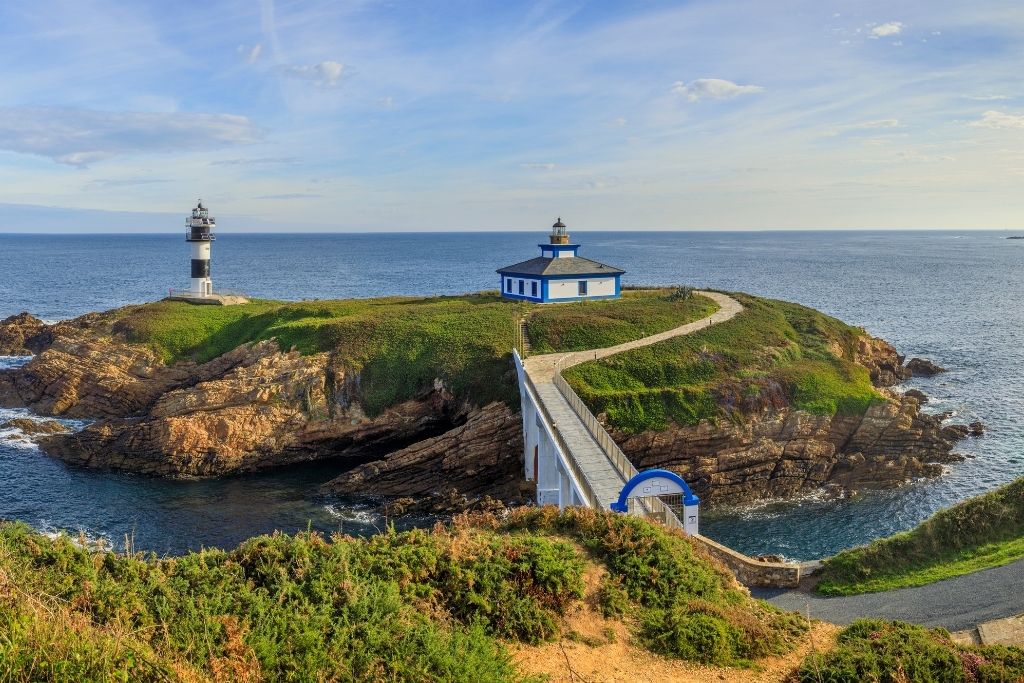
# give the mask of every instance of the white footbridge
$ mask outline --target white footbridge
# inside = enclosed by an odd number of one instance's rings
[[[641,476],[597,419],[561,375],[562,369],[691,333],[730,319],[744,309],[739,302],[724,294],[713,292],[695,292],[714,301],[720,308],[709,317],[642,339],[602,349],[534,356],[523,359],[514,351],[522,404],[525,474],[527,479],[536,482],[536,502],[541,505],[584,506],[605,510],[614,509],[647,516],[692,535],[698,535],[697,499],[675,475],[659,476],[654,472]],[[634,485],[628,492],[625,486],[631,481]]]

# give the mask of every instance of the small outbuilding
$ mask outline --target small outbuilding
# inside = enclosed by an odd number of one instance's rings
[[[597,299],[618,298],[621,293],[621,277],[624,270],[577,256],[581,245],[570,243],[566,227],[560,219],[553,225],[548,244],[540,244],[541,256],[496,270],[501,277],[500,291],[504,298],[542,303],[551,303]]]

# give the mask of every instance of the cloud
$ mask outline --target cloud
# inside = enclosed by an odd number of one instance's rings
[[[124,154],[164,152],[217,148],[252,143],[262,139],[262,133],[247,117],[227,114],[166,113],[110,111],[41,107],[0,107],[0,150],[43,156],[62,164],[81,166]]]
[[[990,95],[963,95],[964,98],[976,101],[998,101],[1011,99],[1008,95],[992,94]]]
[[[262,200],[290,200],[316,198],[323,197],[321,194],[309,193],[285,193],[281,194],[273,194],[257,196],[253,199]]]
[[[280,67],[281,73],[288,77],[292,78],[312,81],[322,85],[332,87],[338,84],[345,68],[344,64],[330,60],[311,65],[288,65]]]
[[[901,128],[902,126],[897,118],[872,120],[861,122],[841,125],[836,127],[828,133],[830,135],[838,135],[847,132],[854,131]]]
[[[739,85],[728,80],[713,78],[701,78],[693,81],[688,85],[681,81],[675,82],[672,87],[672,92],[678,95],[686,97],[688,101],[695,102],[705,99],[723,100],[730,99],[742,94],[758,93],[764,91],[763,87],[755,85]]]
[[[969,126],[975,127],[995,129],[1024,129],[1024,115],[1015,115],[991,110],[985,112],[980,119],[968,123]]]
[[[904,23],[897,21],[875,25],[870,32],[872,38],[878,38],[892,36],[900,34],[904,27]]]
[[[262,157],[258,158],[240,158],[217,160],[208,163],[212,166],[252,166],[261,165],[290,164],[299,162],[299,157]]]
[[[238,45],[237,52],[244,57],[249,64],[254,64],[259,58],[262,52],[263,48],[262,44],[257,44],[251,47],[243,45]]]
[[[170,179],[158,178],[128,178],[124,179],[95,179],[88,182],[87,185],[94,188],[110,188],[131,187],[172,182]]]
[[[530,170],[534,170],[551,171],[556,167],[556,163],[547,162],[542,163],[523,163],[519,165],[523,168]]]

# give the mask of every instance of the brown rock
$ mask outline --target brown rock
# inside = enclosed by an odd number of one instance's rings
[[[888,387],[893,386],[910,377],[910,373],[902,366],[903,358],[898,354],[893,346],[886,341],[865,334],[858,339],[856,355],[852,360],[868,368],[873,385],[880,387]],[[841,352],[836,355],[843,356]]]
[[[436,437],[424,440],[388,454],[383,458],[357,467],[326,484],[322,490],[327,493],[356,494],[369,491],[381,495],[414,497],[418,510],[427,507],[433,511],[469,508],[475,500],[491,496],[506,501],[516,501],[521,497],[522,468],[522,449],[521,418],[502,403],[493,403],[483,408],[472,411],[464,423]],[[457,491],[462,500],[451,501],[451,491]]]
[[[980,420],[976,420],[969,424],[970,435],[977,437],[983,436],[986,430],[985,426]]]
[[[26,435],[33,435],[66,433],[71,431],[67,426],[55,420],[38,420],[27,418],[16,418],[0,423],[0,429],[17,429]]]
[[[918,401],[918,403],[922,405],[928,402],[928,397],[924,393],[919,390],[915,389],[908,389],[903,395],[909,398],[912,398]]]
[[[630,435],[612,432],[615,439],[639,469],[663,467],[676,471],[687,480],[704,502],[737,504],[762,499],[784,499],[829,488],[849,493],[858,489],[894,486],[914,478],[936,476],[942,472],[942,464],[962,458],[951,451],[962,435],[956,430],[945,429],[937,417],[921,413],[917,399],[898,396],[872,405],[863,415],[826,417],[787,409],[746,416],[735,422],[702,422],[694,426],[672,426],[668,430]]]
[[[32,347],[36,345],[37,338],[46,326],[42,321],[26,312],[0,320],[0,355],[28,355],[34,352]]]
[[[918,358],[912,358],[906,365],[906,369],[914,376],[920,376],[927,377],[947,371],[930,360]]]

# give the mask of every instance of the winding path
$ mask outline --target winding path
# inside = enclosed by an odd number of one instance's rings
[[[952,631],[969,629],[980,623],[1024,613],[1024,559],[1004,566],[980,571],[922,586],[853,596],[826,597],[801,589],[753,589],[752,593],[783,609],[810,612],[811,617],[839,624],[847,624],[858,618],[868,617],[901,620],[928,626],[940,626]]]
[[[730,296],[717,292],[695,291],[694,294],[706,297],[714,301],[720,307],[712,315],[651,336],[605,348],[582,351],[554,353],[528,357],[524,362],[524,366],[535,381],[553,377],[555,372],[585,362],[604,358],[630,350],[647,346],[676,337],[686,335],[730,319],[742,311],[744,306]]]

